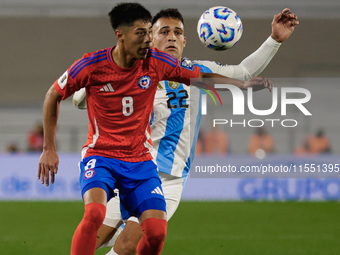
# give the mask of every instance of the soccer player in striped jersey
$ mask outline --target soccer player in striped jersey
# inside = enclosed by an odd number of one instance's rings
[[[161,81],[158,86],[154,102],[153,115],[151,122],[151,138],[154,144],[154,151],[153,155],[157,162],[167,209],[167,219],[169,220],[176,210],[180,201],[183,189],[194,155],[201,115],[200,110],[200,96],[201,90],[179,83],[168,81]],[[295,25],[299,23],[296,16],[287,8],[273,18],[271,36],[263,43],[259,49],[245,59],[238,65],[221,65],[212,61],[196,61],[192,62],[206,72],[213,72],[232,77],[245,80],[255,76],[261,73],[274,56],[283,41],[287,40],[294,30]],[[183,19],[177,9],[167,9],[159,12],[153,19],[153,40],[155,47],[170,54],[178,59],[182,58],[183,50],[186,44]],[[114,198],[109,201],[106,217],[103,224],[98,233],[97,247],[106,247],[113,244],[121,229],[115,233],[122,222],[119,210],[119,199]],[[114,248],[117,253],[111,250],[108,254],[135,254],[137,244],[142,235],[136,220],[131,218],[127,221],[125,229],[119,237]],[[77,108],[86,108],[85,92],[81,90],[74,95],[73,102]],[[196,115],[190,119],[189,113]],[[190,66],[191,60],[185,60]],[[194,130],[190,130],[190,126],[194,126]],[[196,134],[190,135],[190,131]],[[114,238],[111,237],[116,233]]]
[[[117,38],[117,46],[86,54],[72,65],[67,70],[50,88],[46,95],[44,105],[44,147],[39,162],[38,177],[42,184],[49,185],[49,177],[53,184],[58,168],[58,156],[56,152],[55,137],[60,101],[65,99],[81,88],[86,88],[89,123],[88,139],[82,150],[82,159],[80,163],[80,184],[85,207],[84,215],[74,234],[71,247],[71,255],[93,255],[96,247],[97,232],[105,217],[107,203],[114,195],[113,189],[118,187],[119,191],[122,218],[127,219],[132,216],[138,217],[144,234],[137,247],[138,254],[150,255],[160,254],[163,247],[167,227],[166,214],[166,206],[158,172],[151,153],[153,148],[150,133],[150,122],[155,93],[160,80],[170,80],[189,84],[191,78],[221,78],[221,75],[200,72],[200,67],[187,68],[176,58],[151,46],[151,13],[138,3],[122,3],[114,7],[109,14],[112,27]],[[255,84],[263,87],[271,85],[267,79],[257,78],[245,82],[225,77],[228,83],[244,86]]]

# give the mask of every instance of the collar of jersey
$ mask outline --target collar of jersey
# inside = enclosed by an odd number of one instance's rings
[[[138,68],[141,64],[142,61],[141,60],[137,60],[136,64],[133,66],[129,68],[124,68],[117,65],[114,61],[112,57],[112,52],[115,47],[114,45],[110,50],[109,48],[109,52],[110,58],[108,60],[110,63],[113,69],[120,72],[131,72]]]

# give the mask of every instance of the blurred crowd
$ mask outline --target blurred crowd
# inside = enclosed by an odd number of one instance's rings
[[[325,134],[324,130],[320,129],[314,134],[312,134],[306,137],[302,142],[301,146],[296,147],[295,150],[295,155],[311,154],[330,153],[331,151],[330,143],[329,139]]]
[[[227,133],[217,128],[206,131],[200,131],[200,133],[196,147],[195,154],[196,156],[201,155],[220,155],[225,156],[233,152],[230,147],[230,140]],[[259,157],[275,153],[275,142],[273,137],[263,126],[255,129],[254,133],[249,136],[248,143],[248,149],[246,153]],[[323,129],[318,129],[316,133],[307,135],[303,140],[302,144],[294,149],[294,154],[297,155],[314,154],[331,153],[331,149],[330,142]]]
[[[41,152],[43,149],[43,126],[42,122],[38,121],[39,122],[36,122],[33,128],[29,131],[27,135],[26,148],[23,149],[18,146],[16,142],[11,142],[7,145],[6,150],[9,153],[30,152]]]

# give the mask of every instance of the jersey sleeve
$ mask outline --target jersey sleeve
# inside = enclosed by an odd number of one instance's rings
[[[200,68],[197,66],[195,66],[189,61],[184,60],[180,61],[174,57],[167,53],[160,51],[156,49],[151,49],[151,53],[150,55],[153,59],[155,63],[156,69],[155,67],[157,73],[160,80],[168,80],[182,83],[190,85],[190,78],[198,78],[200,73]]]
[[[211,72],[215,73],[229,77],[242,80],[247,80],[256,76],[260,74],[266,67],[275,55],[277,52],[281,44],[277,42],[273,39],[270,36],[257,50],[247,57],[238,65],[222,65],[216,62],[203,60],[194,61],[195,64],[203,65],[211,70]],[[202,72],[206,72],[202,68]]]
[[[88,75],[89,75],[86,69],[87,68],[81,68],[81,63],[83,62],[84,58],[82,58],[78,60],[65,71],[63,75],[61,75],[59,79],[54,82],[54,86],[58,93],[62,96],[62,100],[66,99],[77,91],[86,86],[88,79]]]

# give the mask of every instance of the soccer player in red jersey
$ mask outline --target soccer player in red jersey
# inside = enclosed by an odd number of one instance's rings
[[[104,219],[107,201],[114,196],[113,190],[118,187],[121,204],[121,212],[123,220],[135,215],[139,219],[143,232],[143,236],[137,247],[137,253],[146,255],[159,254],[163,247],[167,227],[164,197],[156,165],[151,158],[152,142],[150,138],[150,121],[154,98],[158,83],[162,80],[171,80],[189,84],[191,78],[223,78],[219,75],[201,73],[197,66],[182,66],[179,60],[168,54],[151,47],[151,13],[138,3],[123,3],[115,6],[109,14],[111,23],[117,39],[117,46],[86,54],[72,65],[51,87],[46,95],[44,105],[44,147],[39,161],[38,178],[44,184],[53,183],[58,169],[59,158],[56,152],[55,137],[60,102],[70,96],[76,91],[84,87],[86,91],[89,126],[88,139],[82,150],[80,182],[85,208],[84,215],[74,234],[71,249],[71,255],[86,255],[95,253],[97,232]],[[254,84],[266,87],[272,86],[267,79],[257,78],[247,81],[241,81],[227,78],[226,83],[242,86]]]

